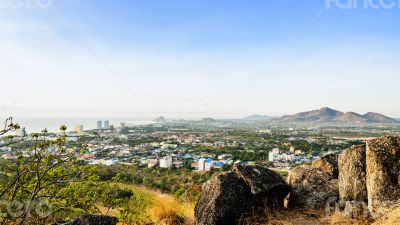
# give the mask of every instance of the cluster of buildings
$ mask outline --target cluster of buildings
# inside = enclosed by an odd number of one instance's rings
[[[122,122],[118,132],[113,129],[108,120],[97,122],[97,128],[96,132],[84,131],[82,125],[76,125],[74,130],[69,137],[73,141],[79,141],[80,135],[73,135],[74,133],[83,134],[90,140],[85,143],[87,147],[85,154],[77,155],[78,159],[82,160],[90,164],[99,164],[108,165],[118,164],[135,164],[150,167],[171,168],[190,167],[200,172],[205,172],[214,169],[221,169],[226,165],[230,165],[239,163],[244,164],[253,164],[256,162],[236,160],[231,153],[236,156],[236,152],[229,152],[222,155],[217,154],[212,150],[224,148],[231,150],[239,149],[243,152],[254,152],[254,148],[262,149],[265,144],[261,141],[242,140],[233,138],[220,138],[228,131],[224,130],[216,132],[200,131],[195,131],[184,128],[170,128],[167,130],[159,129],[155,131],[152,129],[148,130],[144,127],[138,127],[128,126]],[[284,142],[276,146],[277,147],[268,153],[268,160],[260,161],[260,163],[272,165],[274,167],[289,167],[294,164],[308,162],[315,160],[312,156],[304,154],[301,150],[296,150],[291,142],[296,141],[302,141],[313,142],[317,141],[307,137],[296,136],[289,138]],[[1,157],[7,159],[13,159],[12,152],[0,151]],[[26,132],[24,128],[20,128],[17,132],[19,136],[24,136]],[[270,134],[272,130],[259,130],[258,133],[263,134]],[[54,134],[53,138],[57,138],[57,134]],[[68,151],[73,151],[73,148],[69,148]]]
[[[217,159],[210,157],[203,157],[193,154],[186,154],[182,155],[178,154],[174,154],[166,156],[159,158],[154,157],[148,158],[150,157],[145,157],[140,160],[140,165],[147,165],[148,168],[152,168],[158,166],[161,168],[178,168],[182,167],[184,161],[189,159],[191,163],[190,167],[195,169],[200,172],[205,172],[210,171],[214,168],[215,169],[221,169],[225,165],[230,165],[234,163],[240,163],[240,161],[233,161],[232,156],[227,154],[216,157]]]
[[[104,122],[100,120],[98,121],[97,122],[97,128],[98,130],[105,129],[110,129],[110,122],[107,120],[104,121]]]
[[[288,162],[292,162],[300,160],[302,157],[302,151],[300,150],[295,150],[293,146],[291,146],[289,152],[286,152],[279,150],[281,149],[276,148],[269,152],[269,161],[272,162],[283,161]]]

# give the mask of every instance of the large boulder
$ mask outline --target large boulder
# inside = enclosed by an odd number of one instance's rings
[[[340,200],[344,202],[349,201],[367,201],[366,171],[366,150],[365,145],[357,145],[343,151],[339,158],[338,162],[339,170],[339,180],[338,178],[339,186],[339,190]]]
[[[308,165],[302,165],[293,169],[289,174],[287,180],[288,184],[292,187],[292,191],[288,199],[288,208],[300,207],[304,207],[308,208],[319,209],[324,208],[327,203],[329,199],[336,198],[339,196],[338,185],[337,179],[332,179],[331,175],[321,170]]]
[[[232,172],[228,172],[215,175],[207,182],[203,186],[202,192],[195,208],[195,225],[213,225],[238,224],[243,215],[257,209],[273,210],[277,207],[283,207],[284,198],[290,192],[290,187],[286,185],[284,181],[279,175],[274,172],[259,166],[235,166]]]
[[[333,177],[334,179],[338,179],[339,170],[338,169],[338,155],[336,154],[329,154],[324,156],[319,159],[312,162],[312,167],[319,169],[327,173]]]
[[[250,188],[251,193],[257,197],[262,199],[265,208],[274,209],[283,207],[283,203],[286,196],[287,196],[291,189],[280,175],[273,171],[256,165],[252,166],[244,166],[238,165],[233,168],[233,170],[236,174],[245,181],[246,185]]]
[[[370,210],[374,212],[380,208],[392,204],[400,199],[400,137],[384,137],[378,139],[367,141],[366,152],[366,179],[368,194],[368,205]]]
[[[235,173],[230,172],[216,175],[203,185],[202,192],[200,197],[195,207],[195,223],[198,225],[212,225],[235,224],[237,219],[246,212],[246,210],[250,208],[255,204],[255,200],[249,188],[244,181],[238,177]]]

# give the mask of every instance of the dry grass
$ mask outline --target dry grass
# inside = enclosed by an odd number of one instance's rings
[[[151,222],[157,225],[189,225],[194,224],[194,204],[180,203],[171,195],[148,189],[142,186],[133,185],[129,184],[119,184],[120,187],[129,189],[137,193],[143,194],[150,197],[152,200],[152,204],[147,210],[150,217]]]
[[[371,220],[367,218],[350,219],[339,215],[337,214],[335,214],[325,218],[323,221],[325,221],[325,224],[336,225],[366,225],[371,224]]]
[[[177,225],[184,224],[186,220],[184,213],[180,205],[175,201],[156,200],[154,204],[149,210],[149,214],[151,218],[151,219],[155,224],[164,225]]]
[[[400,223],[400,205],[396,206],[395,206],[393,210],[389,210],[386,214],[377,219],[373,224],[374,225],[399,225]]]

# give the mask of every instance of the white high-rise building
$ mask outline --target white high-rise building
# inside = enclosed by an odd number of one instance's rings
[[[104,127],[102,128],[106,129],[109,129],[110,128],[109,121],[107,120],[105,121],[104,122]]]
[[[173,161],[172,157],[168,156],[163,158],[160,160],[160,167],[163,168],[170,168],[172,167]]]
[[[97,121],[97,129],[102,129],[102,121],[98,120],[100,121]]]
[[[212,158],[208,158],[205,162],[204,171],[211,171],[211,170],[213,166],[213,160]]]
[[[205,158],[201,158],[200,160],[199,158],[198,165],[198,170],[201,171],[205,171],[205,163],[206,159]]]

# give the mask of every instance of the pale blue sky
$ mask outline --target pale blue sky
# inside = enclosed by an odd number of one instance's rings
[[[346,111],[366,112],[374,111],[393,116],[400,116],[400,106],[396,103],[400,96],[398,85],[400,81],[400,9],[342,9],[333,4],[328,10],[324,0],[164,0],[130,0],[123,1],[87,0],[53,0],[49,7],[43,8],[34,3],[47,1],[32,0],[32,5],[9,6],[9,0],[0,0],[0,55],[2,94],[0,100],[1,114],[40,116],[149,116],[162,115],[180,117],[233,117],[254,114],[282,115],[327,106]]]

